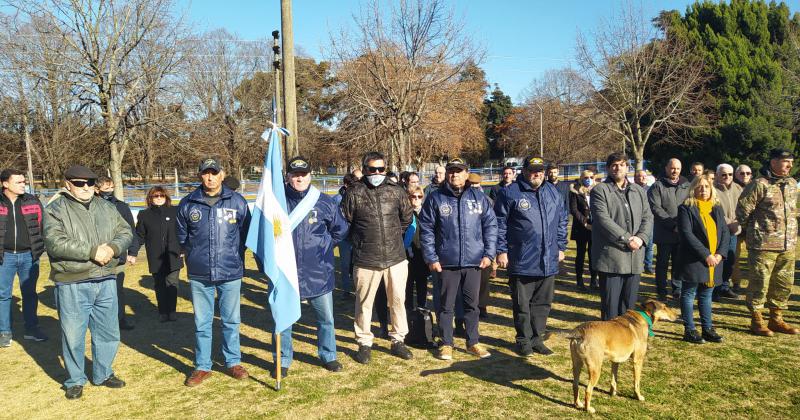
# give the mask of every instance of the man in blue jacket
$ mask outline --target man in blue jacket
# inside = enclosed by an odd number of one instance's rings
[[[478,306],[481,272],[483,268],[491,266],[497,238],[497,222],[489,200],[483,192],[467,186],[468,168],[463,160],[456,158],[447,163],[445,181],[425,200],[420,215],[420,239],[424,258],[431,271],[439,273],[441,284],[439,313],[437,317],[442,334],[443,342],[436,356],[443,360],[451,360],[453,347],[453,322],[455,303],[461,287],[463,298],[467,345],[467,352],[481,358],[489,357],[490,353],[479,344],[479,310]]]
[[[495,205],[498,226],[497,261],[500,267],[507,269],[511,291],[513,315],[516,332],[516,352],[525,358],[534,352],[544,355],[553,354],[544,344],[543,339],[554,294],[554,279],[567,246],[567,209],[562,196],[554,185],[544,180],[545,161],[540,157],[530,157],[525,160],[522,173],[515,182],[499,192]]]
[[[333,247],[347,235],[349,225],[343,216],[336,200],[311,185],[310,165],[305,158],[296,157],[291,159],[287,167],[288,172],[285,190],[290,219],[299,221],[292,224],[292,234],[294,243],[301,300],[306,300],[314,311],[317,321],[317,332],[318,354],[325,368],[333,373],[342,370],[342,365],[337,361],[332,292],[335,284]],[[282,377],[286,376],[293,358],[292,327],[281,332],[281,361]]]
[[[184,383],[191,387],[199,385],[211,375],[212,324],[214,316],[215,293],[219,298],[219,305],[223,339],[222,349],[228,374],[236,379],[246,379],[249,375],[240,363],[241,357],[239,338],[240,310],[240,291],[244,268],[244,246],[251,216],[245,198],[222,184],[225,174],[217,160],[208,158],[202,161],[198,170],[201,186],[180,201],[177,218],[177,236],[186,256],[186,264],[191,287],[196,329],[195,358],[195,369]]]

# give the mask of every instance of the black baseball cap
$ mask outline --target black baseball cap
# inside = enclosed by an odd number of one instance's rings
[[[524,166],[525,169],[531,171],[544,171],[547,165],[542,157],[536,156],[530,156],[525,159]]]
[[[222,167],[220,163],[216,159],[212,158],[207,158],[202,161],[199,166],[198,172],[201,173],[205,171],[210,169],[218,172],[222,171]]]
[[[770,156],[769,154],[770,159],[794,159],[794,155],[793,152],[783,148],[775,148],[770,151]]]
[[[290,173],[303,172],[307,173],[311,172],[311,167],[308,161],[303,157],[299,156],[291,159],[288,164],[287,168],[287,172]]]
[[[468,166],[464,160],[460,158],[454,158],[449,161],[446,165],[445,169],[448,170],[452,168],[459,168],[463,170],[468,170]]]
[[[79,165],[73,165],[66,170],[63,177],[67,180],[74,179],[78,179],[95,180],[99,177],[92,170],[87,167]]]

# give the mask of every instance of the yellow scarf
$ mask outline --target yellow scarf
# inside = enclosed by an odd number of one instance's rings
[[[714,255],[717,248],[717,230],[716,223],[712,216],[713,203],[709,200],[704,201],[698,199],[697,202],[699,213],[708,238],[709,249],[712,255]],[[714,287],[714,267],[709,267],[709,279],[705,286]]]

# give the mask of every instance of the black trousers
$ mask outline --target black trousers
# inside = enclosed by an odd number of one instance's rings
[[[176,311],[176,305],[177,301],[179,276],[180,270],[174,270],[176,271],[165,273],[153,273],[154,283],[154,288],[157,302],[158,312],[160,314],[169,314]]]
[[[555,276],[543,277],[512,276],[508,277],[511,290],[512,306],[516,336],[516,342],[519,346],[528,347],[534,344],[542,344],[546,330],[546,325],[554,295],[554,286]]]
[[[415,256],[409,260],[409,273],[406,285],[405,305],[407,310],[412,310],[416,307],[426,307],[429,270],[421,255]],[[413,296],[416,291],[416,300]]]
[[[475,266],[471,268],[451,269],[446,268],[439,274],[441,283],[440,298],[440,304],[441,308],[438,319],[438,323],[442,334],[442,340],[445,345],[453,346],[453,323],[456,301],[460,287],[463,298],[464,317],[467,346],[471,346],[479,343],[479,313],[478,304],[481,274],[481,270]]]
[[[374,308],[377,317],[381,326],[387,326],[389,321],[388,306],[388,298],[386,290],[384,281],[381,281],[378,288],[374,302]]]
[[[118,301],[118,319],[121,323],[125,316],[125,306],[124,289],[123,285],[124,283],[125,275],[124,271],[117,274],[116,279],[116,285]]]
[[[600,272],[600,279],[601,315],[601,320],[609,320],[623,314],[629,309],[633,308],[637,300],[640,280],[640,274],[628,274],[628,275]]]
[[[656,272],[655,276],[656,282],[657,292],[659,296],[664,296],[668,294],[667,285],[667,272],[669,268],[673,295],[681,292],[682,281],[675,278],[674,259],[677,255],[678,244],[669,244],[657,243],[656,268]],[[670,260],[674,263],[670,267]]]
[[[492,269],[491,265],[481,270],[481,275],[479,295],[479,301],[478,306],[481,311],[485,311],[488,305],[488,301],[490,296],[490,289],[489,285],[490,281],[490,276]]]
[[[584,285],[583,277],[586,253],[588,252],[588,257],[590,277],[591,284],[595,284],[597,280],[597,272],[592,269],[592,262],[591,239],[578,239],[576,242],[576,246],[575,269],[577,285],[581,286]]]

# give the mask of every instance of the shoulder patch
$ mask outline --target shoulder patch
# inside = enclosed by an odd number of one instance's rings
[[[189,216],[189,220],[194,223],[195,223],[199,222],[202,218],[202,214],[199,209],[195,208],[194,208],[190,211]]]

